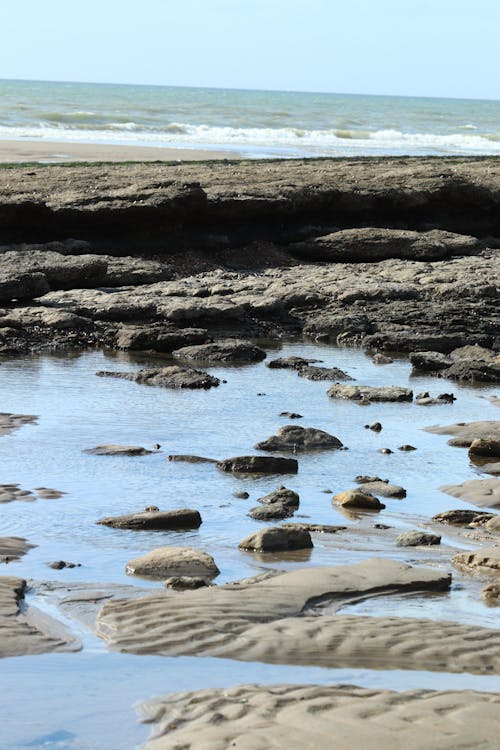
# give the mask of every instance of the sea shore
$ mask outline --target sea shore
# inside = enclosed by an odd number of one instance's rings
[[[500,378],[500,265],[500,158],[387,158],[246,161],[233,158],[192,163],[142,162],[122,164],[35,165],[38,157],[0,168],[0,379],[22,375],[22,362],[33,369],[21,392],[30,400],[39,365],[55,353],[63,364],[43,381],[79,402],[59,419],[49,410],[39,415],[36,399],[0,414],[0,434],[13,468],[34,450],[25,435],[43,435],[40,448],[89,480],[55,490],[58,473],[0,487],[11,532],[0,540],[0,562],[10,566],[0,577],[0,657],[59,652],[66,665],[85,644],[84,627],[127,659],[182,657],[330,669],[392,670],[497,679],[500,674],[500,631],[487,615],[500,602],[500,421],[495,419]],[[378,690],[338,684],[210,685],[145,702],[144,713],[157,732],[147,748],[319,748],[356,746],[425,748],[496,747],[499,692],[452,689],[397,692],[389,681]],[[30,560],[40,560],[54,537],[37,533],[17,507],[38,508],[46,501],[70,509],[69,517],[46,508],[60,545],[78,529],[75,553],[91,540],[106,566],[101,578],[87,561],[58,561],[28,574]],[[472,616],[438,615],[443,598],[459,596],[466,591]],[[64,372],[65,357],[89,356],[88,370]],[[95,479],[100,519],[92,504],[75,516]],[[157,484],[168,507],[138,501]],[[213,550],[220,531],[210,516],[219,517],[228,534]],[[126,562],[126,582],[112,572]],[[47,614],[35,609],[44,599],[52,602]],[[369,613],[348,613],[368,601]],[[96,393],[107,403],[101,419]],[[232,567],[252,574],[230,578]],[[110,150],[95,159],[114,161]],[[408,595],[418,605],[406,611]],[[70,159],[92,159],[83,151]]]
[[[149,147],[94,144],[84,143],[24,140],[0,140],[0,163],[28,163],[35,162],[48,164],[55,163],[78,162],[126,162],[135,161],[139,162],[158,161],[194,161],[230,158],[234,159],[236,154],[217,150],[210,150],[183,148]]]

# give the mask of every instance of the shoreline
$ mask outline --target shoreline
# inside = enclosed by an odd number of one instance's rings
[[[54,164],[77,161],[90,162],[116,162],[135,161],[139,162],[156,161],[197,161],[225,159],[238,159],[242,157],[238,153],[215,150],[165,147],[132,146],[63,142],[59,142],[0,140],[0,164],[37,162],[41,164],[48,163]]]

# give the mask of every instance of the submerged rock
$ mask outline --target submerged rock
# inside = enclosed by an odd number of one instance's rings
[[[225,472],[251,474],[255,473],[274,474],[283,474],[292,473],[294,474],[298,472],[298,462],[294,459],[270,456],[240,456],[227,459],[217,462],[217,467]]]
[[[125,571],[129,574],[163,579],[173,576],[184,576],[210,578],[217,576],[220,572],[213,558],[207,553],[201,550],[181,547],[163,547],[155,549],[150,552],[127,563]]]
[[[335,384],[330,386],[327,393],[330,398],[346,399],[359,401],[363,400],[370,401],[407,402],[413,400],[413,392],[409,389],[401,387],[382,387],[345,385]]]
[[[106,444],[97,446],[91,449],[87,449],[82,452],[94,455],[123,456],[144,456],[153,452],[141,446],[127,446],[111,444]]]
[[[239,548],[250,551],[272,552],[277,551],[295,550],[312,548],[313,544],[309,532],[300,528],[282,527],[269,527],[248,536],[239,543]]]
[[[291,356],[284,358],[278,358],[270,361],[265,365],[271,369],[292,369],[299,370],[302,368],[307,366],[312,363],[318,362],[319,360],[300,357],[301,356]]]
[[[141,384],[170,388],[189,389],[207,389],[218,386],[221,383],[219,379],[204,372],[190,367],[186,367],[175,365],[165,367],[156,369],[146,369],[135,372],[123,372],[101,371],[95,373],[101,377],[110,377],[126,379]]]
[[[277,434],[257,444],[255,448],[259,450],[274,451],[289,451],[293,452],[320,449],[338,449],[344,447],[338,438],[324,431],[313,428],[306,428],[296,425],[287,425],[282,427],[278,430]]]
[[[98,524],[121,529],[144,530],[164,530],[193,529],[197,528],[201,525],[202,521],[200,514],[197,510],[187,509],[181,509],[169,511],[146,511],[120,516],[103,518],[95,522]]]
[[[38,420],[38,416],[6,413],[0,413],[0,436],[7,434],[21,427],[26,424],[34,423]]]
[[[284,411],[279,414],[279,416],[285,417],[291,419],[299,419],[304,417],[300,414],[295,412]]]

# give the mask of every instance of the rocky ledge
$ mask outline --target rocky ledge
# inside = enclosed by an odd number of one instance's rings
[[[374,352],[391,351],[415,354],[414,367],[459,380],[499,382],[498,250],[500,246],[500,161],[495,158],[401,158],[220,162],[209,164],[156,164],[16,167],[0,170],[0,352],[8,355],[35,349],[92,346],[170,352],[204,344],[196,352],[224,351],[224,339],[305,335],[318,340],[360,345]],[[322,377],[320,367],[300,375]]]

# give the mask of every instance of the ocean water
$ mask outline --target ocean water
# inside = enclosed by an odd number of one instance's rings
[[[0,139],[6,139],[205,149],[232,151],[247,157],[278,157],[385,155],[463,155],[500,154],[500,101],[474,100],[216,89],[76,83],[0,80]]]

